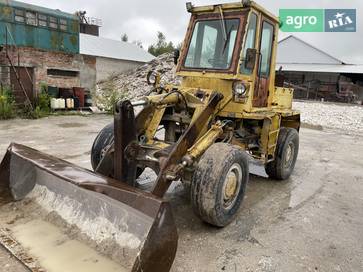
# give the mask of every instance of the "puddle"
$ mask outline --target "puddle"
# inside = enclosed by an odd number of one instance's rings
[[[116,271],[121,272],[126,270],[117,263],[102,256],[94,250],[86,245],[76,240],[70,238],[64,234],[55,226],[43,220],[33,220],[24,224],[20,224],[12,227],[11,229],[13,237],[26,249],[29,254],[36,258],[41,266],[49,272],[62,272],[66,271],[71,272],[94,272],[105,271],[109,272]]]

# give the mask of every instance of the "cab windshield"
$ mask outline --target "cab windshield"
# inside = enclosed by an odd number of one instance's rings
[[[197,21],[195,25],[193,33],[184,63],[184,68],[223,70],[230,68],[238,31],[239,23],[239,19],[225,19],[223,23],[219,19],[213,20]]]

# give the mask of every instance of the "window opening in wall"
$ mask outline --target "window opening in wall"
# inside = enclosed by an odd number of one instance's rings
[[[52,76],[69,77],[76,77],[80,74],[79,73],[78,71],[67,70],[55,69],[49,69],[47,70],[47,74],[48,76]]]
[[[26,11],[26,24],[35,26],[37,25],[36,14],[35,12]]]
[[[56,17],[49,17],[49,27],[56,29],[58,28],[58,21]]]
[[[68,30],[67,29],[67,20],[63,19],[60,19],[60,29],[64,31]]]
[[[47,27],[47,16],[42,14],[38,14],[38,22],[39,26]]]
[[[24,23],[25,22],[25,18],[24,14],[25,12],[23,10],[15,9],[15,21],[18,22]]]

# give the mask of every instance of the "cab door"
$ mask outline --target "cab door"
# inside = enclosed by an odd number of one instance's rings
[[[260,39],[257,76],[255,83],[255,88],[253,100],[253,107],[267,107],[268,97],[269,85],[271,78],[271,69],[275,69],[271,65],[271,59],[273,46],[274,36],[274,24],[273,24],[265,18],[263,17],[261,22],[260,35],[261,39]]]

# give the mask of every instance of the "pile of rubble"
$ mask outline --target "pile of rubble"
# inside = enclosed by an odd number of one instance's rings
[[[181,80],[175,76],[175,71],[176,67],[174,63],[173,54],[169,53],[161,55],[150,62],[137,68],[129,72],[115,75],[104,81],[97,83],[96,93],[93,96],[94,101],[99,108],[103,109],[107,108],[107,104],[118,98],[126,98],[130,99],[148,94],[152,87],[147,84],[146,78],[149,71],[157,71],[161,76],[161,83],[165,83],[179,85]]]
[[[153,87],[147,84],[146,78],[149,71],[155,71],[160,74],[162,83],[180,84],[180,78],[175,76],[175,67],[173,58],[173,54],[163,54],[152,61],[132,71],[113,76],[107,80],[98,83],[96,93],[93,98],[99,108],[106,109],[113,106],[114,102],[121,98],[122,99],[126,98],[130,99],[148,94]],[[343,130],[352,133],[363,133],[363,107],[357,106],[339,104],[312,102],[294,102],[294,108],[301,111],[302,115],[302,122],[307,124]]]
[[[363,107],[359,106],[339,104],[326,103],[314,102],[294,102],[293,105],[294,109],[301,111],[301,118],[302,122],[307,124],[329,128],[337,129],[352,134],[363,134]]]

